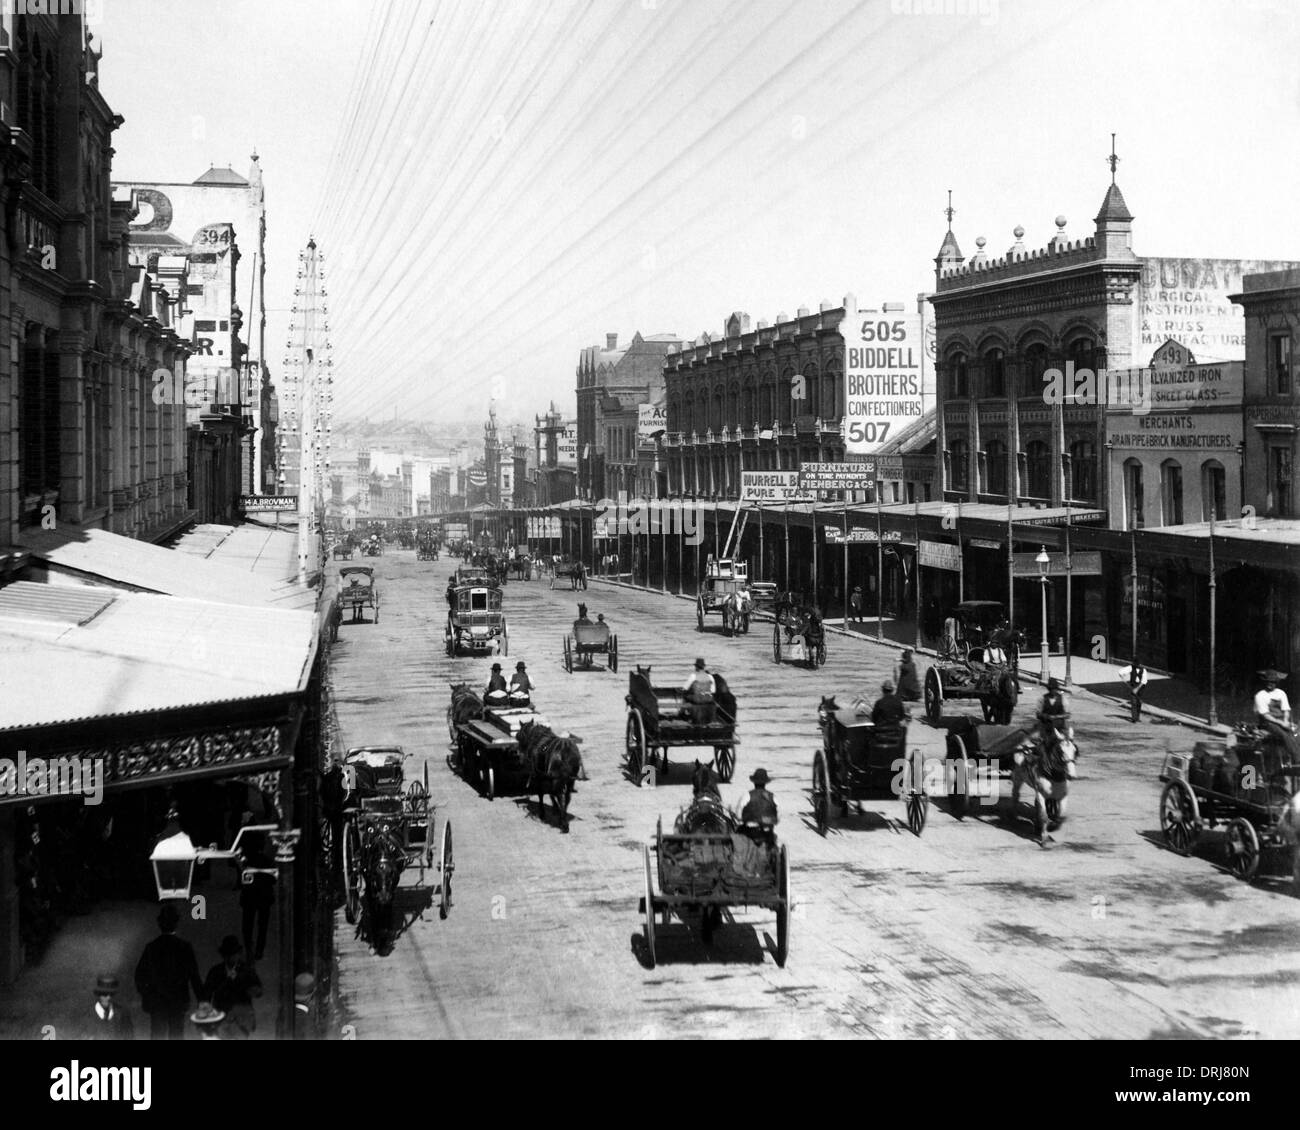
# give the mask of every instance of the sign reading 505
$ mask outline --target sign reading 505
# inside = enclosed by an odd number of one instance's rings
[[[847,309],[841,327],[845,350],[845,395],[846,451],[856,454],[873,454],[908,425],[924,415],[922,355],[924,347],[920,315],[902,314],[902,308],[889,303],[884,311]]]

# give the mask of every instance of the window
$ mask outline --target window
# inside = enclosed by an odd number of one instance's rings
[[[1292,454],[1289,447],[1275,446],[1270,449],[1269,465],[1270,511],[1277,517],[1292,517]]]
[[[1007,494],[1007,447],[1000,441],[994,440],[987,443],[986,459],[987,465],[986,488],[989,493],[996,494]]]
[[[1144,527],[1144,501],[1142,464],[1137,460],[1131,459],[1124,463],[1124,482],[1126,517],[1126,529],[1140,529]]]
[[[1042,344],[1033,344],[1025,351],[1025,368],[1027,384],[1027,390],[1021,390],[1036,396],[1040,391],[1042,386],[1042,376],[1048,366],[1048,352],[1046,346]]]
[[[1088,440],[1077,440],[1070,446],[1071,470],[1071,499],[1091,502],[1096,500],[1096,452],[1094,443]]]
[[[1269,338],[1269,368],[1271,376],[1270,384],[1275,395],[1289,395],[1291,391],[1290,364],[1290,336],[1285,334],[1275,334]]]
[[[954,439],[949,444],[950,478],[949,485],[952,490],[965,490],[968,485],[968,466],[967,445],[964,439]]]
[[[1047,443],[1040,441],[1033,441],[1026,446],[1027,480],[1026,487],[1028,495],[1042,499],[1051,498],[1049,469],[1050,451]]]
[[[1211,460],[1202,465],[1202,515],[1204,520],[1222,521],[1226,519],[1226,476],[1224,467],[1216,461]]]
[[[993,348],[986,353],[984,358],[985,380],[985,395],[989,397],[1001,398],[1006,396],[1005,365],[1005,354],[1000,348]]]
[[[1177,461],[1167,460],[1161,466],[1162,492],[1162,520],[1164,525],[1181,525],[1183,521],[1182,495],[1183,491],[1181,466]]]
[[[968,388],[968,362],[965,353],[955,353],[950,360],[950,381],[951,397],[955,399],[965,398],[969,395]]]

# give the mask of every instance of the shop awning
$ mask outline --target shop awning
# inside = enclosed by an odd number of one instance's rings
[[[177,540],[171,550],[247,573],[270,586],[276,597],[274,604],[278,607],[311,610],[316,606],[317,590],[297,583],[299,541],[296,529],[277,528],[256,523],[247,523],[239,526],[208,524],[197,526]]]

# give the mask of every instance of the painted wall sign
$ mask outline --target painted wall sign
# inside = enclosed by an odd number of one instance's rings
[[[1145,416],[1119,416],[1110,418],[1107,443],[1119,451],[1155,450],[1176,452],[1233,451],[1242,440],[1241,417],[1236,413],[1217,413],[1197,414],[1183,412],[1154,412]]]
[[[637,432],[638,440],[650,441],[655,432],[667,430],[667,409],[665,405],[641,404],[638,407],[638,427]]]
[[[879,536],[875,529],[867,528],[851,528],[846,538],[843,528],[827,524],[824,528],[824,539],[826,543],[841,545],[846,543],[898,543],[902,541],[902,532],[897,530],[883,530]]]
[[[806,491],[822,490],[833,491],[872,490],[877,477],[874,461],[848,463],[802,463],[798,472],[799,486]]]
[[[840,325],[845,351],[845,451],[866,455],[874,453],[894,435],[924,415],[924,344],[920,314],[861,310],[848,308]]]

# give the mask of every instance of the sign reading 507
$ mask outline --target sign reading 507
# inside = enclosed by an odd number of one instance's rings
[[[886,313],[848,308],[841,326],[845,350],[845,395],[846,451],[856,454],[874,454],[893,436],[923,415],[922,328],[920,316],[891,311]]]

